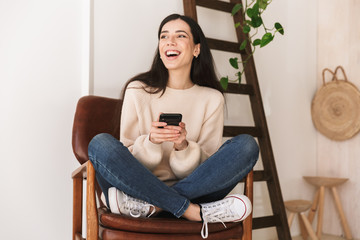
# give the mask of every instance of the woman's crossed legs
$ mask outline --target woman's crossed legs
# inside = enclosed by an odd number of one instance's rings
[[[182,216],[190,220],[199,220],[200,207],[196,203],[202,203],[215,201],[224,198],[247,174],[254,166],[258,158],[259,151],[258,146],[254,138],[248,135],[239,135],[225,142],[216,153],[211,156],[188,176],[170,187],[163,183],[138,161],[123,144],[109,134],[99,134],[93,138],[89,145],[89,157],[95,169],[98,182],[101,187],[109,207],[108,189],[114,187],[135,198],[140,199],[171,213],[177,217]]]

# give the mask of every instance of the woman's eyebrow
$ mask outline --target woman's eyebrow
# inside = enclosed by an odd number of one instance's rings
[[[182,30],[178,30],[174,32],[179,33],[180,32],[184,33],[189,36],[189,35],[186,31]],[[170,33],[169,32],[168,30],[163,30],[163,32],[162,30],[160,34],[166,33]]]
[[[182,32],[183,33],[184,33],[189,36],[189,35],[186,31],[182,30],[177,30],[176,33]]]

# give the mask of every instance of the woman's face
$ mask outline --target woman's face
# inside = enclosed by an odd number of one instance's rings
[[[184,21],[180,19],[176,19],[168,22],[162,27],[160,35],[159,44],[159,48],[160,56],[165,66],[169,70],[179,70],[190,71],[193,57],[197,57],[200,53],[200,44],[194,44],[193,37],[189,25]]]

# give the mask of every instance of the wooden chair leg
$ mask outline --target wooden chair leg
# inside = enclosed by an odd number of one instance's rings
[[[81,178],[73,178],[73,240],[80,238],[78,237],[82,235],[82,214],[83,186],[83,179]]]
[[[87,240],[98,240],[99,230],[97,209],[95,191],[95,170],[93,166],[90,161],[88,161],[87,166],[87,203],[86,208],[87,214]]]
[[[340,200],[339,196],[337,192],[336,187],[333,187],[331,188],[334,199],[338,212],[340,216],[340,217],[344,232],[345,232],[346,239],[352,239],[352,237],[349,226],[345,217],[345,216]]]

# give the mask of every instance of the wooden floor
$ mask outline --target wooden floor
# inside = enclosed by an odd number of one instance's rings
[[[335,236],[324,234],[323,235],[321,239],[322,240],[346,240],[346,238],[342,238],[342,237]],[[296,236],[296,237],[291,238],[294,240],[302,240],[304,239],[300,236]],[[357,240],[355,239],[354,239],[352,240]]]

